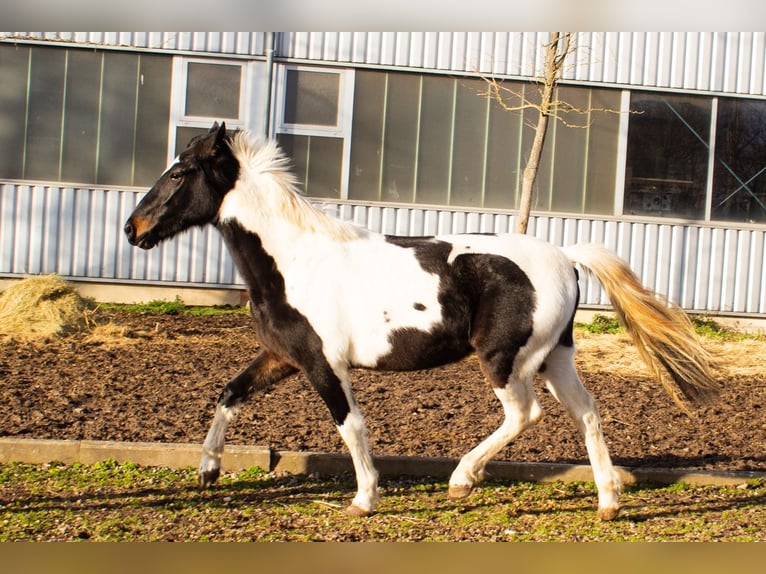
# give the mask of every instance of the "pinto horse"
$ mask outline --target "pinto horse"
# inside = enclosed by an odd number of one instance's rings
[[[197,136],[154,184],[123,227],[131,244],[147,250],[190,227],[211,224],[221,233],[248,290],[259,350],[251,364],[224,386],[204,446],[199,472],[200,486],[211,486],[219,476],[226,430],[248,397],[296,372],[302,372],[324,401],[352,457],[358,489],[347,511],[359,517],[373,513],[378,496],[378,476],[370,453],[364,420],[352,394],[348,370],[353,367],[387,370],[416,370],[454,362],[475,351],[483,373],[501,402],[505,417],[500,427],[462,458],[449,479],[449,497],[465,498],[482,478],[487,462],[525,429],[535,424],[543,415],[532,385],[537,375],[567,411],[583,435],[598,492],[598,516],[608,521],[619,513],[620,478],[612,465],[594,400],[582,384],[574,365],[573,321],[579,298],[577,265],[597,278],[649,366],[680,406],[710,397],[716,390],[708,359],[683,311],[643,287],[628,265],[605,247],[583,244],[562,249],[522,234],[471,234],[416,238],[384,236],[324,215],[301,195],[287,159],[273,141],[256,140],[247,131],[229,131],[215,123],[207,135]]]

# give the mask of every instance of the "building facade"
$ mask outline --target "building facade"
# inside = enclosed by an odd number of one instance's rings
[[[327,212],[379,232],[404,235],[513,231],[522,174],[532,137],[533,110],[512,111],[524,98],[534,101],[547,33],[20,33],[0,34],[0,278],[55,272],[69,279],[122,284],[241,288],[242,282],[214,229],[194,230],[147,253],[129,246],[120,227],[142,195],[189,139],[219,121],[277,139],[291,157],[306,194]],[[693,312],[766,318],[766,33],[579,33],[555,97],[574,108],[550,124],[527,232],[560,245],[584,241],[604,243],[628,261],[645,283]],[[583,278],[583,305],[599,308],[609,304],[598,286]],[[488,78],[501,82],[504,105],[485,96]]]

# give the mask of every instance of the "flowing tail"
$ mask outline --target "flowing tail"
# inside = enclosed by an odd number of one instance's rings
[[[674,401],[688,414],[689,410],[685,401],[699,404],[709,401],[717,395],[719,387],[712,374],[711,357],[701,344],[687,315],[683,310],[660,295],[644,287],[625,261],[603,246],[591,244],[579,244],[563,249],[572,262],[580,265],[597,279],[607,294],[619,320],[632,337],[641,357],[650,368]],[[671,377],[664,376],[660,365]]]

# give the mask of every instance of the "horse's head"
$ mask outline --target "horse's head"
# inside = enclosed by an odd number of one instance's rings
[[[137,206],[125,224],[124,229],[130,243],[149,250],[163,240],[171,237],[193,226],[201,226],[215,221],[221,203],[225,195],[234,185],[239,175],[239,163],[230,150],[225,123],[219,126],[216,122],[207,134],[195,137],[177,159],[160,177]]]

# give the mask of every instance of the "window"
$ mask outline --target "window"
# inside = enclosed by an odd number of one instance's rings
[[[245,68],[242,64],[212,60],[201,60],[185,58],[177,58],[174,62],[174,74],[177,79],[174,85],[173,110],[171,125],[171,145],[168,156],[173,157],[185,149],[191,139],[197,135],[207,133],[214,122],[225,121],[228,129],[245,128],[245,109],[246,93]]]
[[[711,99],[667,94],[649,94],[637,92],[632,94],[630,107],[631,112],[628,135],[624,213],[633,214],[701,219],[705,217],[708,167],[711,111]]]
[[[426,75],[357,71],[356,77],[349,191],[349,197],[357,200],[512,209],[517,207],[522,175],[534,132],[528,126],[536,114],[509,111],[479,94],[487,89],[483,80]],[[591,112],[581,117],[567,119],[583,127],[572,128],[550,122],[548,140],[536,185],[533,209],[596,213],[613,213],[619,115],[607,112]],[[620,93],[614,90],[568,87],[559,89],[559,97],[584,109],[619,109]],[[517,90],[531,100],[537,96],[537,86],[518,82]]]
[[[166,166],[167,130],[170,97],[171,59],[165,56],[108,51],[0,44],[0,124],[3,128],[0,132],[0,177],[90,184],[148,186]]]
[[[718,104],[711,216],[716,220],[766,223],[766,102],[753,100],[719,99]]]
[[[282,104],[276,122],[276,138],[280,145],[293,160],[295,172],[302,184],[306,194],[313,197],[340,198],[345,196],[345,189],[349,128],[346,118],[351,106],[353,71],[299,67],[280,67],[277,84],[279,88],[278,99]]]

